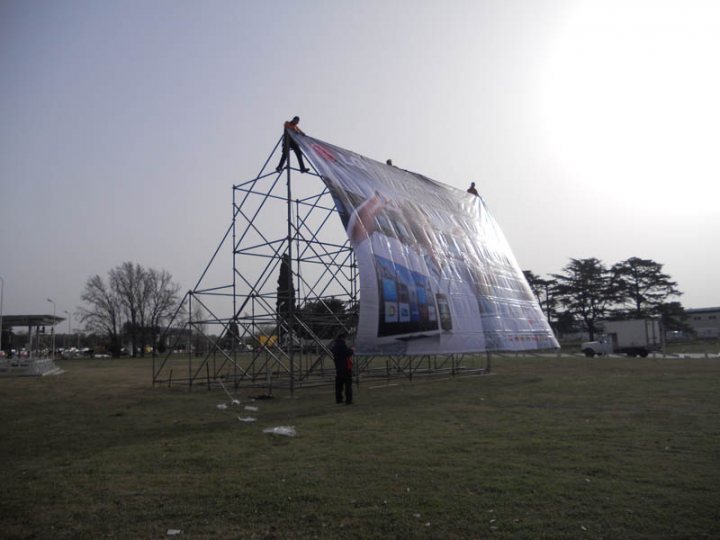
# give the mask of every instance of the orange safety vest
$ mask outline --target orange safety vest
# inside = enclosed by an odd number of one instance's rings
[[[286,121],[284,124],[284,128],[287,130],[291,130],[304,135],[304,132],[299,128],[297,124],[292,122],[293,121]]]

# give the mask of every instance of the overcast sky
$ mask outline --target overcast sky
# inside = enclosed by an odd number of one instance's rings
[[[280,136],[283,122],[297,113],[307,134],[381,161],[391,157],[395,164],[465,190],[473,180],[502,228],[522,268],[543,276],[561,271],[571,258],[597,257],[608,266],[633,256],[657,260],[678,283],[685,307],[720,306],[720,212],[717,207],[720,190],[720,1],[418,0],[74,1],[0,0],[0,275],[4,280],[4,314],[53,313],[47,298],[54,299],[58,315],[77,309],[86,279],[128,261],[170,271],[185,290],[193,286],[231,221],[231,185],[255,176]]]

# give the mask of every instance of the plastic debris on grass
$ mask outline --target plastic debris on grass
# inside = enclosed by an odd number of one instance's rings
[[[277,426],[275,427],[263,429],[263,433],[293,437],[295,437],[297,434],[294,426]]]
[[[182,530],[178,529],[167,529],[167,533],[166,531],[167,536],[175,536],[180,535],[182,534]]]
[[[242,422],[255,422],[256,420],[256,418],[252,417],[243,417],[237,416],[238,420]]]
[[[222,410],[227,410],[229,406],[240,406],[241,402],[240,401],[236,399],[232,399],[229,404],[225,403],[220,403],[216,405],[217,409]]]
[[[259,408],[255,406],[246,406],[245,405],[244,410],[250,411],[254,411],[255,412],[259,410]]]

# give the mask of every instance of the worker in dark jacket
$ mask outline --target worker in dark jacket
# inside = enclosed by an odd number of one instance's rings
[[[302,135],[306,135],[298,126],[300,119],[297,115],[293,119],[284,123],[284,132],[282,146],[282,157],[276,169],[277,173],[281,171],[287,158],[289,165],[288,147],[293,150],[297,158],[301,172],[305,173],[310,170],[304,164],[302,153],[297,143],[292,138],[289,132],[294,132]]]
[[[353,349],[348,346],[345,340],[347,336],[346,332],[341,332],[333,342],[330,347],[334,360],[336,372],[335,385],[336,403],[339,404],[343,403],[343,387],[345,392],[345,402],[348,406],[353,403],[352,388],[352,357],[354,353]]]

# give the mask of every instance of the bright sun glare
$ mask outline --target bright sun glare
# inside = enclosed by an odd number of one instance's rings
[[[551,150],[575,179],[594,192],[607,194],[609,190],[621,190],[625,201],[643,201],[646,212],[675,215],[714,212],[720,192],[720,71],[717,66],[720,53],[720,2],[631,0],[581,3],[573,10],[559,34],[544,72],[541,108]]]

